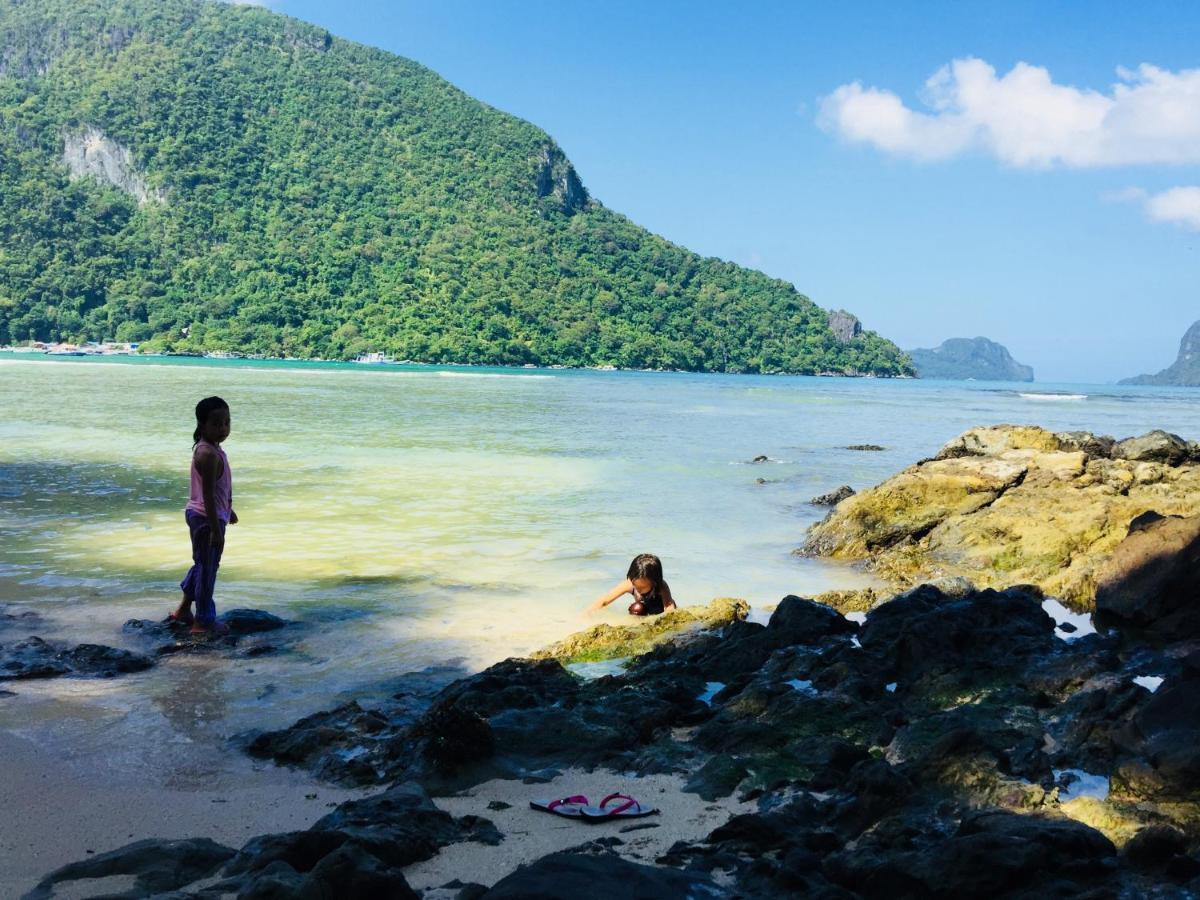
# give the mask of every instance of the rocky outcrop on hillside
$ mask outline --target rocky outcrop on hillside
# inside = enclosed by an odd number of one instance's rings
[[[135,198],[139,205],[166,203],[166,195],[161,189],[150,187],[135,163],[130,149],[106,136],[100,129],[89,127],[80,132],[69,133],[64,136],[63,160],[74,178],[92,177],[111,185]]]
[[[826,519],[809,530],[802,554],[862,561],[873,571],[899,588],[946,576],[963,576],[984,587],[1028,583],[1081,607],[1090,607],[1104,566],[1136,518],[1152,510],[1163,516],[1200,514],[1200,458],[1196,446],[1175,435],[1160,431],[1120,441],[1083,432],[1053,433],[1034,426],[997,426],[970,430],[944,446],[937,456],[908,468],[879,485],[842,500]]]
[[[1171,366],[1153,375],[1146,374],[1122,380],[1120,384],[1147,385],[1192,386],[1200,385],[1200,321],[1196,321],[1185,333],[1181,340],[1177,358]]]
[[[1005,347],[984,337],[970,338],[952,338],[933,349],[915,349],[908,352],[920,378],[961,380],[973,379],[978,380],[1031,382],[1034,378],[1033,369],[1015,361]]]

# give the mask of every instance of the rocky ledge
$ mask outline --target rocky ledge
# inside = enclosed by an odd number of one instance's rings
[[[1036,427],[1006,425],[972,429],[947,444],[934,458],[917,463],[877,486],[843,499],[825,520],[811,529],[800,553],[862,562],[898,590],[938,578],[963,576],[985,587],[1030,583],[1078,608],[1090,608],[1115,549],[1127,537],[1131,523],[1146,513],[1189,517],[1200,512],[1200,448],[1175,435],[1160,431],[1120,441],[1084,432],[1053,433]]]
[[[1200,634],[1185,623],[1200,584],[1196,542],[1175,534],[1182,519],[1145,520],[1124,551],[1127,571],[1105,583],[1098,602],[1112,621],[1103,633],[1057,626],[1036,586],[976,590],[963,581],[918,586],[874,607],[860,624],[808,598],[786,596],[764,626],[738,618],[658,644],[618,674],[583,680],[554,659],[509,659],[440,690],[417,714],[377,708],[316,714],[287,730],[250,737],[249,752],[355,784],[379,784],[379,795],[344,804],[308,831],[256,837],[239,850],[200,842],[143,842],[62,869],[46,878],[36,897],[80,879],[119,874],[138,876],[138,895],[176,891],[170,896],[412,896],[403,868],[463,841],[519,840],[475,816],[453,819],[428,796],[468,788],[498,776],[538,782],[571,765],[627,773],[681,773],[687,790],[707,799],[733,795],[756,806],[696,841],[677,842],[651,866],[623,859],[619,824],[581,832],[581,847],[545,857],[489,886],[452,884],[435,892],[439,898],[646,896],[901,898],[1002,897],[1188,897],[1200,892]],[[529,826],[573,827],[542,817]]]

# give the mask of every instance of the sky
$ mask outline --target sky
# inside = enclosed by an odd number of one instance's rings
[[[559,142],[594,198],[676,243],[786,279],[824,308],[848,310],[905,349],[935,346],[947,338],[985,336],[1002,343],[1042,381],[1103,383],[1170,365],[1186,328],[1200,317],[1200,4],[1177,2],[840,3],[583,0],[258,0],[260,5],[324,26],[335,34],[416,59],[479,100],[539,125]]]

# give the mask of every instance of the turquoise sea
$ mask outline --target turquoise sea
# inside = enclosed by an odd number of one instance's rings
[[[183,519],[195,401],[218,393],[232,405],[233,432],[227,444],[241,524],[230,530],[217,596],[218,608],[259,607],[307,624],[299,653],[240,662],[169,659],[147,674],[106,681],[21,682],[17,697],[0,702],[0,726],[44,742],[127,744],[134,733],[150,744],[219,740],[246,728],[280,726],[406,672],[448,662],[471,671],[589,625],[581,610],[620,578],[635,553],[659,553],[675,596],[685,605],[736,595],[762,608],[789,594],[869,584],[861,571],[794,556],[807,527],[826,513],[807,501],[846,482],[858,489],[876,483],[976,424],[1023,423],[1128,436],[1158,427],[1200,439],[1200,390],[1035,383],[1028,385],[928,381],[164,359],[57,359],[0,353],[0,600],[44,615],[43,637],[126,646],[120,628],[126,618],[160,618],[176,601],[190,551]],[[180,713],[178,697],[204,696],[204,714]],[[624,604],[616,604],[600,621],[620,622]],[[844,449],[864,442],[885,446],[879,453]]]

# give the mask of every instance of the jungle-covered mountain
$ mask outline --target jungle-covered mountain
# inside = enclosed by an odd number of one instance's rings
[[[635,225],[592,198],[556,142],[535,126],[476,101],[421,65],[261,8],[195,0],[0,0],[0,342],[121,339],[175,352],[225,350],[303,357],[349,358],[368,350],[428,362],[595,365],[712,371],[910,373],[910,362],[895,345],[868,331],[843,341],[830,330],[827,314],[788,284],[722,260],[701,257]]]

